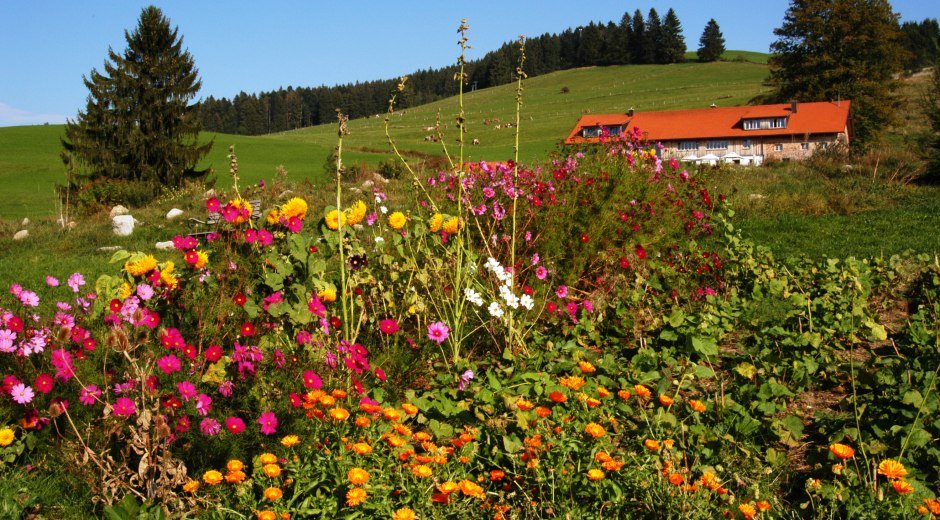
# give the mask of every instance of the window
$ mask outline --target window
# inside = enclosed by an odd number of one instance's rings
[[[784,151],[783,150],[783,145],[778,143],[774,145],[774,150],[778,152]]]
[[[820,149],[824,150],[828,149],[828,143],[826,142],[818,142],[817,144],[817,148]]]
[[[728,148],[728,141],[724,140],[715,140],[713,141],[708,141],[707,144],[706,149],[711,150],[722,150]]]
[[[771,128],[786,128],[786,124],[787,120],[784,116],[780,118],[775,118],[770,121],[771,125],[770,124]]]
[[[750,149],[751,147],[751,140],[749,139],[745,139],[743,142],[742,148],[745,149]]]
[[[680,141],[678,144],[678,150],[683,151],[698,150],[699,146],[698,141]]]
[[[804,150],[809,150],[809,143],[804,143],[806,142],[802,143],[801,144],[801,149]]]
[[[613,136],[618,136],[622,134],[623,132],[623,126],[616,125],[618,126],[610,126],[606,128],[608,132],[608,135]]]
[[[600,133],[600,128],[596,126],[586,127],[582,130],[583,137],[588,138],[594,138],[599,137]]]
[[[760,127],[760,120],[753,119],[749,119],[744,121],[744,129],[747,130],[752,130],[759,129]]]

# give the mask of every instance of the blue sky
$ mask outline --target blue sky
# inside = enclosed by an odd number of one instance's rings
[[[141,8],[153,3],[177,26],[200,71],[203,85],[200,96],[230,97],[240,92],[261,92],[289,86],[317,86],[396,77],[418,69],[451,65],[458,54],[456,28],[461,18],[468,18],[472,48],[469,58],[476,58],[521,34],[532,36],[598,21],[619,21],[623,14],[639,8],[644,14],[653,6],[662,17],[670,7],[675,9],[682,23],[687,46],[693,51],[708,19],[714,17],[723,31],[727,49],[767,51],[789,5],[789,0],[725,0],[720,2],[693,0],[630,2],[606,0],[577,1],[565,0],[400,0],[396,2],[364,0],[328,1],[305,0],[260,2],[237,0],[221,2],[178,0],[144,2],[133,0],[0,0],[0,126],[65,122],[84,106],[87,93],[81,78],[95,68],[101,69],[109,46],[120,53],[125,47],[124,30],[135,27]],[[892,3],[902,21],[938,17],[940,10],[927,0],[897,0]]]

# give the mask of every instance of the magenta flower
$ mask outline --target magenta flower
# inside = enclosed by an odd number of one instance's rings
[[[34,383],[36,390],[44,394],[47,394],[52,391],[54,385],[54,381],[53,377],[49,374],[44,373],[38,375],[35,380]]]
[[[314,295],[308,304],[308,308],[310,312],[319,317],[324,317],[326,309],[317,295]]]
[[[428,338],[438,343],[443,343],[448,338],[450,330],[445,323],[439,321],[431,324],[428,327]]]
[[[205,417],[211,409],[212,399],[207,394],[200,393],[196,399],[196,409],[199,414]]]
[[[270,245],[273,241],[273,236],[268,230],[262,229],[258,231],[258,242],[261,246],[265,246]]]
[[[557,297],[561,298],[565,298],[568,294],[568,290],[567,286],[563,285],[562,285],[557,288],[555,294],[556,292]]]
[[[158,360],[157,364],[159,369],[165,374],[169,374],[181,370],[181,363],[178,357],[172,354],[163,357]]]
[[[233,434],[239,434],[244,430],[246,425],[242,419],[238,417],[233,416],[225,419],[225,428]]]
[[[275,434],[278,423],[276,416],[273,412],[263,412],[257,421],[260,426],[261,433],[265,435],[270,435]]]
[[[212,418],[207,418],[203,419],[200,423],[200,430],[204,435],[209,436],[214,436],[218,434],[221,430],[221,426],[219,422]]]
[[[196,397],[197,393],[196,387],[188,380],[177,383],[177,388],[180,394],[184,401],[188,401],[193,398]]]
[[[318,389],[322,388],[322,379],[315,372],[311,370],[304,371],[303,378],[304,386],[309,389]]]
[[[114,413],[119,416],[128,417],[136,413],[136,404],[132,399],[125,397],[120,397],[114,402],[113,409]]]
[[[544,266],[540,266],[538,267],[537,267],[535,272],[536,276],[539,280],[543,280],[547,277],[548,271]]]
[[[94,404],[101,394],[101,390],[95,385],[89,385],[82,388],[79,395],[79,400],[83,405],[90,406]]]
[[[59,284],[59,280],[52,276],[47,276],[45,282],[46,280],[46,284],[50,287],[57,287]]]
[[[19,383],[12,387],[10,394],[14,401],[20,404],[27,404],[31,402],[35,395],[35,393],[31,387],[26,385],[23,383]]]
[[[207,210],[211,213],[216,213],[220,212],[221,204],[218,198],[212,197],[206,201],[206,206]]]
[[[384,319],[379,322],[379,330],[385,334],[391,335],[399,331],[399,326],[396,320],[392,319]]]

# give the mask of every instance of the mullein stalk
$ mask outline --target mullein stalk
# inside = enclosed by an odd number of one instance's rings
[[[348,117],[343,114],[341,110],[337,108],[338,130],[338,142],[336,150],[336,203],[338,231],[338,248],[340,263],[341,286],[338,294],[343,315],[343,332],[345,341],[350,343],[350,317],[349,302],[347,296],[347,280],[345,264],[344,239],[343,235],[344,219],[341,203],[342,186],[341,182],[342,162],[342,148],[344,135],[348,135],[347,121]]]
[[[510,281],[510,289],[514,291],[518,274],[516,267],[517,212],[518,186],[519,152],[521,109],[523,98],[523,80],[526,76],[524,71],[525,53],[525,36],[520,34],[518,42],[520,55],[519,64],[516,70],[517,79],[516,94],[515,134],[514,149],[513,180],[512,219],[510,263],[512,274]],[[507,346],[512,352],[512,345],[516,340],[514,313],[509,311],[508,327],[509,341]],[[518,337],[519,346],[524,349],[523,337]]]
[[[467,245],[464,239],[465,231],[465,225],[460,225],[461,220],[465,223],[470,220],[464,218],[463,200],[465,195],[464,180],[465,176],[464,165],[464,136],[466,132],[464,106],[463,97],[466,78],[465,68],[466,64],[466,52],[469,47],[467,33],[469,26],[466,19],[462,19],[457,31],[460,35],[458,43],[461,50],[458,58],[459,72],[455,75],[455,79],[458,83],[458,114],[456,123],[458,134],[458,155],[457,170],[458,186],[457,209],[458,227],[455,235],[456,245],[456,261],[454,281],[452,293],[452,305],[451,320],[452,334],[450,340],[452,348],[452,359],[455,363],[459,357],[461,344],[463,337],[463,323],[464,299],[463,295],[464,275],[464,261],[466,256],[464,249]]]

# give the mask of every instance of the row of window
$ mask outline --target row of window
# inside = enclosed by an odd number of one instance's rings
[[[787,117],[779,117],[777,118],[753,119],[746,119],[743,123],[743,128],[746,130],[773,129],[786,128],[787,124]]]
[[[582,136],[585,138],[596,138],[601,136],[602,128],[604,128],[609,136],[620,136],[623,132],[623,126],[618,125],[616,126],[599,127],[601,126],[584,127],[582,131]]]
[[[725,150],[729,148],[729,141],[725,140],[714,140],[706,142],[706,150]],[[677,147],[679,151],[697,151],[699,148],[699,141],[680,141]],[[742,142],[742,149],[750,149],[752,145],[751,139],[747,139]],[[783,151],[783,144],[779,143],[774,145],[774,151]],[[819,142],[816,147],[824,149],[828,146],[826,142]],[[809,150],[809,143],[801,143],[801,150]]]

